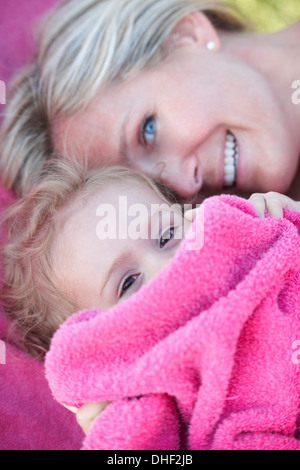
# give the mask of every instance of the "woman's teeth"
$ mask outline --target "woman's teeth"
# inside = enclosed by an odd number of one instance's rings
[[[236,179],[236,171],[238,160],[238,147],[234,135],[227,131],[225,146],[224,157],[224,186],[231,186],[235,183]]]

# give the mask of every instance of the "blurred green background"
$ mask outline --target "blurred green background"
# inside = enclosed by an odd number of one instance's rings
[[[300,17],[300,0],[226,0],[238,6],[252,21],[256,27],[257,30],[262,31],[274,31],[285,27],[293,22]]]

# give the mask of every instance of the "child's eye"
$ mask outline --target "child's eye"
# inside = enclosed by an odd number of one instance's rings
[[[153,116],[149,116],[144,119],[141,125],[140,132],[140,139],[141,143],[145,145],[149,145],[153,143],[154,139],[155,139],[156,129],[155,117]]]
[[[122,297],[131,286],[132,286],[139,276],[139,274],[135,274],[127,277],[124,281],[121,286],[120,297]]]
[[[174,226],[171,227],[167,229],[160,238],[160,245],[159,243],[160,248],[164,248],[165,245],[172,239],[173,239],[174,235]]]

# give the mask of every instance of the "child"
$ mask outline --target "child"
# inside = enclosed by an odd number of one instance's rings
[[[10,222],[9,241],[4,250],[4,282],[2,296],[6,312],[24,332],[24,343],[29,353],[41,357],[48,349],[51,337],[60,324],[75,311],[95,307],[106,309],[127,298],[155,275],[173,256],[183,236],[187,231],[193,219],[193,212],[187,211],[184,220],[179,204],[174,204],[175,198],[169,191],[138,172],[120,167],[114,167],[87,171],[83,166],[68,163],[55,159],[46,164],[39,183],[29,194],[12,206],[5,219]],[[297,203],[282,195],[275,193],[269,193],[265,195],[255,194],[250,198],[259,214],[263,215],[265,206],[274,215],[282,215],[282,207],[296,208]],[[129,219],[142,208],[135,206],[143,201],[145,217],[159,206],[164,210],[157,210],[149,220],[144,220],[139,234],[134,219],[130,226]],[[108,217],[100,219],[107,211]],[[126,233],[127,229],[136,233]],[[108,234],[107,227],[113,232]]]
[[[48,350],[51,338],[61,323],[73,313],[80,310],[96,308],[107,310],[136,292],[162,269],[174,255],[190,224],[184,222],[181,210],[173,205],[171,195],[143,175],[124,168],[111,168],[88,171],[60,161],[55,161],[47,164],[39,184],[10,210],[6,220],[11,221],[9,243],[5,246],[3,299],[7,312],[24,332],[24,345],[34,356],[41,356]],[[128,223],[128,219],[145,209],[143,216]],[[263,196],[255,195],[261,204]],[[119,210],[129,208],[128,214]],[[136,200],[144,204],[137,207]],[[120,196],[126,199],[127,208]],[[100,218],[107,213],[108,217]]]
[[[121,167],[89,170],[60,161],[51,161],[46,167],[39,183],[29,194],[12,206],[6,218],[10,222],[9,241],[4,250],[4,282],[2,296],[6,312],[23,331],[25,348],[35,356],[42,356],[48,349],[51,337],[60,324],[71,314],[82,309],[95,307],[106,309],[126,299],[154,276],[173,256],[182,238],[183,230],[187,230],[191,222],[185,220],[184,227],[181,208],[172,201],[170,193],[141,174]]]

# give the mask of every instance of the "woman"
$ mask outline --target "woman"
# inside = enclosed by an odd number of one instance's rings
[[[27,192],[36,179],[43,162],[53,154],[70,155],[86,155],[91,166],[127,164],[167,183],[179,196],[199,199],[200,195],[217,193],[226,190],[240,194],[273,191],[281,192],[300,200],[300,176],[298,170],[300,143],[300,107],[292,103],[292,83],[300,77],[299,55],[300,21],[282,32],[271,34],[252,33],[246,23],[233,8],[219,1],[187,0],[70,0],[59,6],[43,25],[38,55],[30,66],[17,77],[6,108],[7,116],[2,127],[0,156],[0,169],[4,185],[20,194]]]
[[[300,107],[292,103],[292,84],[300,75],[298,44],[300,36],[300,22],[277,34],[258,34],[250,32],[232,8],[218,1],[186,0],[143,1],[135,0],[84,1],[71,0],[62,4],[48,19],[43,28],[38,57],[17,79],[7,107],[7,117],[2,130],[1,170],[5,186],[14,188],[20,193],[26,192],[35,179],[41,164],[53,152],[87,154],[91,165],[126,163],[162,180],[183,197],[195,196],[202,192],[216,193],[229,187],[232,192],[274,191],[283,192],[297,199],[298,176]]]

